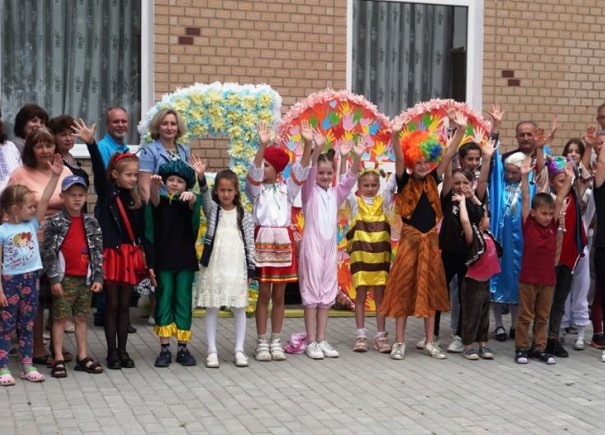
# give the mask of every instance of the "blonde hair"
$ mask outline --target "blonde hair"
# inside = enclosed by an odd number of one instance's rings
[[[185,123],[180,115],[173,109],[163,109],[158,112],[152,119],[149,126],[150,136],[151,134],[152,139],[157,140],[160,136],[159,129],[165,117],[170,114],[174,115],[176,119],[177,123],[177,129],[176,140],[186,134],[187,128]]]
[[[111,175],[114,170],[119,174],[125,169],[127,165],[133,163],[139,166],[139,160],[135,155],[127,152],[128,153],[115,153],[110,160],[107,171],[107,177],[112,183],[116,184],[117,180]],[[141,208],[143,204],[140,192],[138,188],[138,184],[136,184],[134,188],[130,189],[130,194],[133,201],[132,209],[137,209]]]
[[[0,203],[1,209],[0,224],[2,221],[2,217],[10,215],[9,211],[11,207],[16,206],[22,206],[25,201],[26,196],[29,194],[33,194],[36,193],[26,186],[20,184],[16,184],[7,186],[0,196]]]

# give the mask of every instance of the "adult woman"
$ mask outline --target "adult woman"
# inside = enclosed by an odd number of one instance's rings
[[[0,195],[8,183],[8,181],[10,176],[13,171],[22,165],[21,160],[20,153],[15,144],[8,140],[5,132],[3,123],[0,120]],[[0,119],[1,117],[1,111],[0,113]]]
[[[53,160],[56,148],[54,136],[45,128],[39,128],[34,130],[28,135],[24,145],[22,156],[23,166],[15,170],[11,175],[7,185],[21,184],[26,186],[33,191],[38,201],[51,175],[51,170],[47,164]],[[40,305],[34,321],[34,346],[33,355],[35,364],[43,364],[47,363],[48,356],[44,347],[43,336],[43,310],[50,305],[52,299],[48,285],[42,279],[40,289]],[[55,190],[49,202],[45,216],[37,235],[41,246],[43,244],[45,219],[63,209],[63,203],[60,194],[62,180],[71,174],[70,170],[64,166]]]
[[[74,119],[68,115],[61,115],[51,119],[49,122],[49,130],[54,135],[56,146],[56,152],[62,155],[64,166],[68,167],[72,174],[82,177],[86,182],[89,186],[89,176],[87,172],[82,166],[80,162],[76,160],[70,152],[74,145],[75,145],[72,127],[74,124]]]
[[[139,158],[140,162],[139,185],[144,202],[149,200],[149,191],[151,175],[157,174],[160,166],[164,163],[179,160],[185,162],[189,162],[190,151],[189,147],[177,143],[177,140],[186,133],[186,125],[182,119],[174,109],[163,109],[154,116],[149,126],[151,137],[155,140],[141,149]],[[159,191],[165,193],[164,186]]]
[[[41,127],[48,125],[49,118],[47,112],[39,106],[35,104],[27,104],[20,109],[15,118],[14,131],[15,137],[14,142],[21,155],[23,152],[24,146],[26,139],[31,132],[40,128]]]

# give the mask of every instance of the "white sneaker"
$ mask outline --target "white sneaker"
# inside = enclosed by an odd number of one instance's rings
[[[269,345],[267,339],[263,338],[257,338],[257,345],[255,351],[255,359],[258,361],[271,361],[272,357],[269,349]]]
[[[574,349],[580,351],[585,349],[585,343],[584,339],[580,338],[577,338],[574,344]]]
[[[464,350],[464,348],[461,337],[457,335],[454,335],[453,340],[449,345],[447,349],[447,352],[454,353],[462,353]]]
[[[446,359],[447,357],[438,346],[434,343],[426,343],[424,349],[425,353],[436,359]]]
[[[310,358],[312,359],[319,360],[324,359],[324,354],[320,348],[318,343],[315,341],[307,345],[306,351],[306,355]]]
[[[605,362],[605,351],[603,351],[601,358],[601,362]]]
[[[394,343],[392,346],[390,354],[390,358],[396,360],[403,360],[405,357],[405,343]]]
[[[219,368],[219,362],[218,357],[216,353],[209,353],[206,359],[206,367],[209,368]]]
[[[416,348],[419,349],[424,349],[426,341],[426,337],[422,338],[424,339],[418,341],[416,344]],[[440,341],[439,336],[434,336],[434,338],[433,343],[438,346],[440,345]]]
[[[278,337],[272,339],[269,348],[271,359],[271,360],[278,361],[282,361],[286,359],[286,357],[285,353],[281,344],[281,339]]]
[[[322,340],[318,345],[324,356],[328,358],[335,358],[339,357],[339,352],[334,349],[326,340]]]
[[[248,362],[248,358],[246,354],[243,352],[240,351],[236,352],[234,357],[235,361],[235,366],[238,367],[248,367],[249,363]]]
[[[151,326],[155,326],[155,320],[153,316],[154,315],[150,315],[147,320],[147,325]]]

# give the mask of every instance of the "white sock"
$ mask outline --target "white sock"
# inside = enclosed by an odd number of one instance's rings
[[[244,344],[246,332],[246,314],[244,308],[231,308],[234,317],[235,329],[235,353],[240,352],[244,352]]]
[[[207,340],[208,354],[217,353],[216,344],[216,330],[219,307],[214,307],[212,308],[206,308],[206,314],[205,319]]]
[[[378,331],[376,334],[376,338],[380,338],[386,336],[386,331]]]
[[[583,341],[584,341],[585,337],[585,332],[586,326],[584,325],[578,325],[580,326],[576,326],[577,330],[577,340],[580,339]]]
[[[357,338],[361,337],[365,338],[367,335],[367,329],[365,328],[358,328],[357,331]]]

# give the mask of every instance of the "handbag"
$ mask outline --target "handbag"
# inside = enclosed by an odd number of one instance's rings
[[[113,249],[106,249],[104,255],[106,258],[106,262],[109,267],[105,274],[106,280],[121,282],[126,282],[135,285],[148,277],[148,271],[144,251],[141,245],[137,243],[135,238],[129,221],[120,198],[116,197],[116,203],[118,208],[128,235],[133,243],[125,243],[121,244],[119,250]]]

